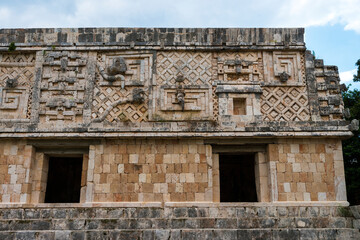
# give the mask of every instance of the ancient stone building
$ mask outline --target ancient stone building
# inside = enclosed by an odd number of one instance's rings
[[[304,43],[304,29],[172,29],[81,28],[77,29],[0,29],[0,222],[0,238],[115,239],[175,239],[212,238],[231,239],[272,238],[276,239],[359,238],[359,231],[351,227],[360,225],[358,220],[354,220],[347,207],[345,182],[341,140],[350,137],[359,124],[345,121],[346,111],[343,106],[337,67],[324,65],[322,60],[315,59]],[[354,208],[355,216],[359,217],[359,209]]]

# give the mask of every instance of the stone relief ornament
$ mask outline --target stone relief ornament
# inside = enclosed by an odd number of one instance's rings
[[[4,53],[0,55],[0,116],[1,114],[0,120],[13,119],[11,120],[26,119],[30,119],[34,78],[35,54],[22,54]]]
[[[92,117],[92,122],[101,122],[105,120],[107,123],[128,122],[136,123],[148,120],[149,89],[149,85],[151,81],[152,73],[152,61],[153,55],[150,53],[137,53],[133,51],[124,51],[120,52],[99,52],[97,55],[97,68],[93,102]]]
[[[127,70],[127,66],[125,61],[123,57],[117,57],[113,59],[113,63],[111,66],[107,67],[106,72],[105,72],[104,68],[99,65],[98,64],[99,71],[101,75],[106,81],[113,82],[117,80],[120,80],[121,82],[121,88],[124,89],[125,85],[125,79],[124,74],[125,74]]]
[[[145,102],[145,93],[144,89],[136,88],[135,87],[132,91],[132,94],[130,95],[126,98],[122,98],[118,100],[111,103],[102,113],[100,117],[93,119],[93,122],[103,122],[113,109],[119,105],[132,104],[140,104]]]
[[[281,82],[285,82],[288,81],[288,80],[290,76],[290,75],[286,73],[288,72],[283,71],[285,72],[280,73],[279,76]]]

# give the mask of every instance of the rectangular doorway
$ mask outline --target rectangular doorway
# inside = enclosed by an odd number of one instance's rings
[[[69,158],[63,157],[49,157],[49,163],[48,176],[47,180],[45,196],[45,203],[79,203],[80,201],[81,178],[83,161],[83,157],[73,157]]]
[[[224,154],[220,154],[219,157],[220,186],[220,202],[258,202],[257,196],[255,177],[255,155],[253,154],[236,155]]]

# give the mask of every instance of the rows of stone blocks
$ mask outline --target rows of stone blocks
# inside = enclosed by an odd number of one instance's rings
[[[203,145],[202,141],[158,140],[115,141],[108,141],[106,145],[99,145],[95,146],[94,173],[93,177],[94,187],[94,202],[129,201],[135,201],[146,202],[159,201],[164,202],[171,201],[175,202],[180,201],[211,201],[212,197],[211,185],[212,173],[210,167],[212,162],[210,146]]]
[[[286,142],[279,144],[279,160],[277,163],[277,177],[279,196],[279,201],[330,201],[339,200],[336,196],[336,191],[346,191],[343,188],[335,190],[335,184],[340,176],[344,182],[343,164],[342,159],[341,142],[337,140],[317,140],[313,139],[306,142],[294,140],[293,142]]]
[[[81,185],[81,202],[220,202],[219,167],[219,154],[213,154],[211,145],[204,144],[204,140],[104,140],[101,144],[89,146],[89,154],[83,154],[83,167]],[[276,144],[270,144],[266,152],[255,154],[255,178],[258,201],[264,202],[273,201],[346,201],[346,194],[341,145],[340,140],[330,139],[285,139]],[[6,203],[12,202],[23,203],[44,203],[47,180],[48,169],[48,159],[46,154],[38,152],[24,141],[8,141],[0,143],[1,157],[1,202]]]
[[[25,143],[24,141],[0,141],[0,181],[1,185],[0,194],[0,202],[26,202],[31,192],[30,179],[30,167],[33,155],[33,148]]]
[[[113,239],[192,239],[196,238],[205,239],[331,239],[357,239],[360,233],[358,229],[352,229],[352,223],[354,219],[351,214],[343,214],[350,211],[346,208],[332,207],[279,207],[274,206],[268,207],[230,207],[218,206],[216,207],[116,207],[101,208],[97,207],[87,208],[44,208],[4,209],[0,210],[0,236],[4,239],[18,239],[22,237],[26,239],[102,239],[106,238]]]

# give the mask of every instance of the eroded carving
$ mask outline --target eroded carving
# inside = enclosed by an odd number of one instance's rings
[[[97,83],[101,86],[120,86],[123,90],[127,86],[145,86],[151,77],[152,55],[148,54],[114,53],[99,53],[97,57],[97,67],[99,71],[100,76],[98,78],[99,82]]]
[[[256,82],[262,80],[262,75],[261,70],[262,66],[261,53],[251,52],[239,53],[241,52],[229,52],[227,53],[221,53],[214,56],[216,57],[217,71],[216,73],[218,80],[226,82]]]
[[[115,52],[111,53],[99,53],[97,56],[97,63],[99,72],[96,83],[93,102],[92,120],[96,122],[101,122],[105,120],[109,123],[122,122],[138,122],[147,121],[148,117],[148,88],[151,77],[152,54],[136,54],[125,52],[121,53]]]
[[[337,67],[333,66],[327,66],[322,64],[318,64],[316,69],[314,70],[318,73],[315,75],[316,83],[316,88],[318,97],[319,105],[320,103],[319,110],[320,116],[324,121],[331,120],[337,120],[342,119],[346,114],[346,110],[344,113],[344,107],[342,103],[341,93],[342,87],[340,84],[340,79],[338,73]]]
[[[111,118],[110,122],[116,121],[116,120],[122,121],[129,120],[123,112],[122,112],[117,116],[120,118],[116,119],[114,115],[110,113],[113,112],[117,113],[120,108],[126,106],[128,106],[124,110],[128,112],[128,113],[132,112],[133,108],[132,109],[131,105],[135,105],[144,107],[145,97],[145,93],[144,89],[137,88],[133,88],[131,94],[126,95],[126,97],[121,97],[117,95],[120,99],[113,101],[109,101],[106,103],[107,107],[106,109],[101,108],[99,109],[98,110],[96,114],[93,114],[93,122],[101,122],[105,120],[111,114],[110,118]],[[139,114],[136,113],[132,115],[132,116],[134,120],[138,120],[140,118]],[[148,109],[145,109],[144,113]],[[123,114],[123,116],[120,115]],[[121,105],[123,106],[118,106]]]
[[[8,78],[6,81],[6,87],[9,88],[14,88],[18,85],[18,81],[17,80],[18,76],[15,78]]]
[[[279,76],[281,82],[287,82],[290,76],[289,74],[284,71],[285,72],[282,72]]]
[[[34,75],[35,55],[31,54],[2,54],[0,57],[0,113],[1,119],[29,119],[31,110],[31,100],[32,88],[34,81]]]
[[[65,51],[61,52],[50,52],[45,56],[45,60],[43,64],[43,74],[41,82],[40,103],[40,122],[44,123],[48,123],[55,121],[78,123],[82,122],[83,110],[85,99],[85,94],[87,70],[87,53],[78,53]]]
[[[113,62],[111,66],[107,67],[107,74],[105,71],[100,65],[98,65],[99,71],[101,75],[106,81],[113,82],[119,80],[121,81],[121,88],[124,88],[125,86],[125,79],[124,74],[125,74],[127,70],[127,66],[125,61],[123,57],[117,57],[113,59]]]
[[[300,53],[296,52],[274,52],[273,54],[274,70],[274,76],[280,80],[281,82],[285,82],[290,81],[288,82],[303,83],[304,81],[302,68],[305,68],[302,65],[303,59],[302,61]]]

